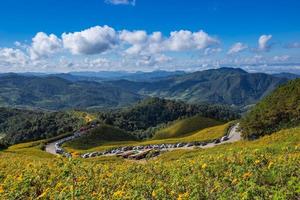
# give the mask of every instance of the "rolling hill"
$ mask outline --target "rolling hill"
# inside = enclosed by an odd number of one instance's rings
[[[116,107],[129,105],[141,99],[142,97],[126,90],[114,87],[101,83],[84,81],[78,82],[72,82],[61,78],[49,76],[51,77],[20,76],[14,74],[10,74],[5,76],[0,77],[0,106],[31,107],[36,107],[55,110],[59,109],[74,108],[99,108]]]
[[[177,120],[165,128],[158,130],[155,134],[153,138],[154,139],[165,139],[170,138],[181,137],[192,134],[197,131],[210,127],[220,125],[222,124],[222,122],[212,119],[200,116],[201,115],[195,115],[197,116],[190,117],[185,119]]]
[[[300,79],[296,79],[291,81],[284,85],[282,85],[256,105],[241,121],[241,126],[244,137],[249,138],[254,138],[277,131],[281,129],[293,126],[299,125],[300,121]]]
[[[167,78],[163,78],[153,82],[143,82],[123,80],[113,81],[108,82],[113,86],[116,86],[121,88],[125,88],[133,92],[145,95],[156,96],[164,98],[180,100],[190,103],[195,103],[204,102],[215,103],[239,106],[245,106],[255,103],[275,89],[278,86],[288,81],[288,79],[261,73],[248,73],[244,70],[232,68],[222,68],[218,69],[214,69],[186,74]]]
[[[106,125],[100,125],[100,126],[90,131],[85,135],[81,137],[67,143],[66,145],[72,148],[83,150],[95,147],[111,142],[131,141],[135,141],[136,139],[134,136],[122,130],[112,126]]]

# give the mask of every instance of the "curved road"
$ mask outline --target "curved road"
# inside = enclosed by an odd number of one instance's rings
[[[229,130],[228,136],[227,134],[228,140],[224,141],[220,141],[220,143],[217,143],[217,144],[213,142],[208,144],[204,146],[200,146],[200,148],[210,148],[223,144],[236,142],[240,140],[241,140],[241,133],[238,131],[239,123],[235,125]],[[55,145],[59,140],[54,142],[53,142],[46,145],[45,150],[47,152],[55,155],[59,155],[56,152]],[[171,151],[181,149],[192,149],[195,147],[193,146],[189,147],[182,147],[176,148],[162,149],[160,150],[164,150]],[[113,155],[112,153],[111,155]]]
[[[57,142],[53,142],[48,144],[47,144],[45,148],[45,151],[49,153],[57,155],[55,154],[57,154],[55,148],[55,143]]]

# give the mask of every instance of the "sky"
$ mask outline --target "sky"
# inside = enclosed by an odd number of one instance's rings
[[[0,72],[49,72],[90,71],[130,71],[177,70],[194,71],[222,67],[240,67],[248,71],[273,73],[284,72],[300,73],[300,0],[294,0],[168,0],[45,0],[41,1],[33,0],[3,0],[0,4]]]

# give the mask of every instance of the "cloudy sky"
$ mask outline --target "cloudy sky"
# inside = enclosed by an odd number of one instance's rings
[[[107,0],[45,0],[41,1],[31,0],[5,0],[0,3],[0,72],[54,72],[114,70],[131,71],[176,70],[194,71],[225,66],[241,67],[249,71],[259,71],[272,73],[279,72],[289,72],[300,73],[300,0],[249,0],[245,1],[231,0]]]

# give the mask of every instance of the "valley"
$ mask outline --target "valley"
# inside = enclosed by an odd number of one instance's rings
[[[150,97],[147,88],[135,90],[124,85],[129,93],[144,97],[129,103],[112,107],[105,105],[105,109],[94,106],[84,105],[85,109],[77,107],[66,109],[42,109],[33,105],[26,107],[12,106],[0,107],[0,134],[4,137],[0,138],[0,198],[5,199],[146,199],[224,199],[232,195],[237,199],[254,199],[259,196],[265,199],[279,197],[283,199],[297,199],[300,173],[299,169],[300,157],[299,102],[300,98],[299,79],[277,79],[267,75],[253,75],[263,78],[256,82],[264,93],[261,93],[257,86],[245,85],[244,80],[239,78],[239,86],[256,95],[256,100],[250,95],[239,104],[233,105],[221,104],[222,101],[196,102],[174,99],[171,95],[167,98]],[[211,79],[217,79],[225,74],[230,84],[236,83],[236,77],[253,76],[240,70],[225,69],[198,73],[199,83],[203,81],[203,73],[210,79],[208,74],[213,74]],[[190,74],[177,74],[173,77],[163,77],[161,81],[174,79],[178,83],[190,76],[194,79],[195,73]],[[42,93],[45,98],[48,90],[53,91],[52,95],[62,88],[45,85],[44,88],[37,88],[38,94]],[[100,80],[101,84],[109,84],[111,88],[121,88],[112,84],[122,80]],[[67,84],[84,84],[74,80],[70,82],[63,80]],[[151,79],[147,84],[162,85]],[[268,91],[263,86],[269,80],[273,80],[267,85]],[[222,96],[221,90],[214,90],[218,95]],[[199,94],[206,94],[206,91],[198,90]],[[44,77],[36,78],[40,82]],[[107,92],[114,94],[114,89]],[[99,95],[93,92],[89,95]]]

